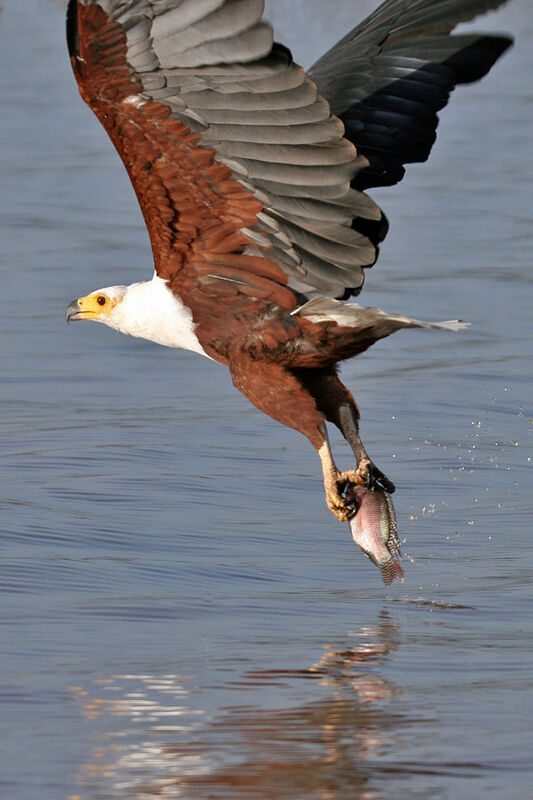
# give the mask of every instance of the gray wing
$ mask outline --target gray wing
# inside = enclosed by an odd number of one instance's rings
[[[438,121],[437,112],[447,104],[450,93],[456,85],[476,81],[483,77],[512,42],[509,37],[479,34],[449,35],[456,25],[504,4],[508,0],[388,0],[320,59],[309,72],[322,94],[327,97],[332,110],[344,123],[346,137],[356,143],[359,152],[368,158],[370,166],[355,177],[352,185],[359,189],[397,183],[403,176],[405,163],[426,161],[435,140]]]
[[[380,45],[391,37],[397,47],[401,47],[395,31],[404,13],[411,32],[403,44],[418,36],[424,47],[418,61],[432,65],[439,53],[429,48],[425,31],[444,19],[449,30],[463,15],[456,13],[460,3],[449,0],[390,0],[318,63],[311,78],[292,59],[289,50],[273,42],[272,28],[262,20],[263,0],[76,0],[84,6],[99,5],[113,21],[122,26],[127,38],[127,59],[131,76],[141,89],[131,103],[157,102],[165,105],[199,137],[199,143],[215,150],[218,158],[232,169],[233,177],[249,189],[264,206],[255,226],[245,231],[249,241],[248,253],[267,257],[284,269],[289,287],[306,299],[318,295],[345,297],[359,292],[364,280],[364,268],[373,265],[388,225],[381,211],[362,191],[376,165],[372,143],[374,136],[395,137],[383,123],[365,110],[361,126],[361,104],[398,79],[397,64],[389,70],[389,53]],[[500,2],[465,2],[474,14]],[[405,58],[417,58],[414,45]],[[482,74],[488,70],[497,57],[495,53]],[[394,50],[393,59],[405,59]],[[403,152],[394,158],[408,160]]]

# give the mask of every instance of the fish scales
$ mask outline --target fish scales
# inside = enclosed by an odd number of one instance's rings
[[[355,516],[350,522],[350,527],[353,539],[363,552],[369,558],[379,567],[384,584],[388,586],[395,580],[404,578],[404,571],[394,556],[401,556],[400,542],[398,536],[396,518],[391,497],[388,493],[380,490],[372,490],[359,486],[351,486],[351,493],[357,507],[357,512]]]

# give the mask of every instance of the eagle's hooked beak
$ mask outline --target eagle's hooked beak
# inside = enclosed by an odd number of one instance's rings
[[[67,322],[74,321],[81,319],[99,320],[108,315],[112,309],[114,304],[107,295],[102,292],[95,292],[73,301],[68,307],[66,311],[66,316]]]
[[[83,318],[84,312],[81,308],[78,300],[77,299],[70,303],[70,304],[66,310],[66,319],[67,323],[78,320]]]

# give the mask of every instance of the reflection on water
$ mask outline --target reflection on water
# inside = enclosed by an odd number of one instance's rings
[[[166,786],[178,786],[190,775],[202,769],[202,756],[193,746],[182,745],[172,754],[171,736],[190,737],[196,728],[195,720],[202,712],[186,706],[190,701],[190,692],[178,675],[125,675],[104,677],[96,681],[91,692],[83,687],[70,687],[71,696],[81,705],[84,720],[101,723],[102,731],[88,761],[83,767],[80,782],[84,790],[95,796],[160,796]]]
[[[326,645],[319,661],[306,669],[257,669],[244,672],[239,680],[223,683],[219,688],[227,694],[227,704],[211,716],[195,706],[198,690],[191,681],[179,675],[120,675],[103,677],[90,687],[71,686],[72,697],[80,704],[83,718],[94,727],[95,745],[80,775],[80,797],[98,797],[277,798],[305,798],[321,800],[377,800],[381,795],[372,788],[373,767],[368,763],[385,752],[396,728],[407,721],[395,712],[394,701],[401,688],[379,675],[379,667],[400,644],[400,632],[384,610],[377,625],[349,632],[344,650],[335,650]],[[247,690],[268,694],[269,687],[276,690],[275,707],[241,704]],[[300,693],[303,684],[306,697],[317,696],[294,706],[291,697]]]

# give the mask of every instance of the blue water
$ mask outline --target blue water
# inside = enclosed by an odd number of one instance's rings
[[[1,306],[2,372],[0,721],[5,762],[0,772],[0,795],[8,800],[103,800],[109,798],[386,800],[390,798],[523,800],[531,795],[532,583],[532,227],[533,18],[527,0],[519,0],[476,23],[477,28],[514,33],[517,44],[483,83],[457,91],[443,118],[430,164],[412,167],[400,186],[374,193],[391,220],[391,231],[361,300],[427,319],[465,318],[474,324],[461,336],[425,332],[401,332],[343,368],[363,412],[362,434],[372,456],[398,485],[395,502],[405,554],[406,583],[383,589],[377,572],[352,543],[347,525],[337,524],[324,505],[318,460],[306,440],[257,412],[233,387],[225,369],[200,357],[121,336],[99,325],[64,325],[64,308],[73,298],[104,285],[144,279],[152,270],[146,232],[123,168],[99,125],[79,99],[65,52],[62,2],[6,0],[0,19],[2,294]],[[266,11],[298,59],[308,65],[375,3],[335,0],[335,16],[319,3],[271,0]],[[348,450],[335,438],[342,466],[350,464]]]

